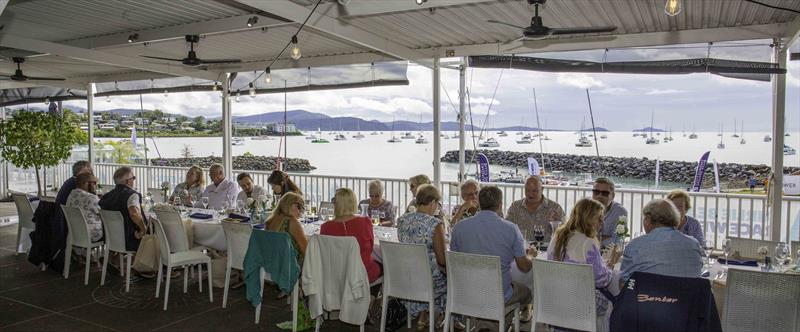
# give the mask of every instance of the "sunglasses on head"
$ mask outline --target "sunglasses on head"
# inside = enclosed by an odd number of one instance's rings
[[[606,190],[592,190],[592,192],[594,195],[598,195],[602,196],[607,197],[611,194],[611,192]]]

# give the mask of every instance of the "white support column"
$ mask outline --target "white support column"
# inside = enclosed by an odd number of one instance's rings
[[[3,159],[0,159],[0,165],[2,169],[2,183],[0,187],[0,198],[6,198],[9,194],[9,173],[8,162]],[[6,120],[6,108],[1,106],[0,111],[0,120]]]
[[[458,181],[462,182],[466,180],[465,167],[466,158],[465,157],[465,121],[466,99],[466,70],[468,63],[468,58],[464,56],[462,65],[459,68],[459,114],[458,118],[459,126],[459,152],[458,156],[459,160],[459,168]]]
[[[440,94],[441,85],[440,82],[440,61],[437,56],[433,61],[433,72],[432,76],[433,80],[433,142],[433,152],[434,156],[433,163],[433,181],[436,188],[440,188],[441,180],[441,140],[440,133],[441,129]]]
[[[781,241],[781,229],[783,176],[784,156],[783,154],[785,123],[786,81],[786,75],[775,74],[772,78],[772,109],[773,137],[772,168],[774,177],[769,183],[771,190],[769,199],[770,203],[770,218],[769,222],[771,233],[769,238],[774,241]],[[774,45],[773,50],[773,61],[779,64],[780,68],[787,68],[787,49],[778,37],[773,40]],[[766,226],[767,221],[764,221]]]
[[[94,86],[91,82],[86,84],[87,102],[87,110],[88,142],[88,161],[93,164],[96,162],[94,156],[95,154],[93,142],[94,142],[94,124],[93,117],[94,113],[93,108],[93,102]]]
[[[222,163],[225,170],[226,178],[230,178],[233,174],[232,155],[232,125],[231,106],[229,93],[230,83],[230,76],[227,72],[223,77],[222,84],[223,88],[222,93],[223,93],[222,104],[223,148]]]

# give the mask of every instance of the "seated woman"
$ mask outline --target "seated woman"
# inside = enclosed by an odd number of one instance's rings
[[[690,216],[686,215],[687,211],[691,208],[690,198],[686,192],[681,190],[674,190],[667,195],[667,199],[673,203],[677,209],[680,215],[680,220],[676,229],[682,233],[690,236],[696,239],[700,245],[704,245],[704,236],[703,229],[698,220]]]
[[[360,201],[359,205],[367,204],[368,208],[367,212],[371,214],[374,212],[382,213],[380,225],[385,226],[393,226],[395,219],[395,209],[391,201],[384,199],[384,189],[380,180],[373,180],[368,183],[368,188],[369,198]]]
[[[620,252],[615,249],[607,264],[603,262],[599,248],[598,234],[602,227],[604,212],[604,208],[601,203],[589,198],[585,198],[578,201],[570,214],[568,221],[557,229],[549,244],[547,255],[548,260],[560,261],[592,265],[596,288],[606,288],[612,280],[612,268],[620,258]],[[608,300],[596,290],[596,308],[598,316],[605,315],[608,305]]]
[[[304,233],[302,225],[299,221],[305,209],[304,200],[301,195],[289,192],[282,196],[275,209],[266,222],[265,229],[272,231],[289,233],[292,244],[296,252],[297,261],[301,267],[303,264],[303,260],[307,244],[307,240]]]
[[[409,203],[405,211],[406,212],[412,212],[416,207],[416,200],[417,190],[419,186],[426,184],[431,184],[431,180],[424,174],[420,174],[409,178],[409,189],[412,194],[412,199]]]
[[[103,227],[99,213],[100,209],[99,204],[99,198],[96,193],[97,178],[92,173],[86,172],[76,176],[76,189],[71,192],[68,197],[66,202],[66,206],[79,208],[82,212],[88,226],[90,238],[92,242],[100,241],[103,237]]]
[[[248,198],[251,198],[256,201],[262,196],[266,196],[268,194],[266,189],[262,187],[255,184],[254,183],[250,174],[245,172],[242,172],[237,177],[237,182],[241,189],[242,189],[237,196],[237,202],[241,200],[246,203]]]
[[[427,251],[433,280],[434,296],[434,302],[437,313],[444,313],[447,288],[445,269],[445,232],[442,220],[435,217],[438,213],[441,197],[439,190],[430,184],[424,184],[416,188],[415,211],[407,213],[400,217],[397,222],[398,241],[402,243],[425,244]],[[418,316],[418,328],[424,328],[428,323],[428,303],[408,302],[407,307],[412,316]]]
[[[336,189],[335,195],[334,212],[334,219],[326,222],[320,227],[320,234],[324,235],[343,236],[353,236],[358,241],[362,261],[366,269],[370,284],[381,276],[381,268],[372,257],[374,245],[374,238],[371,221],[368,217],[362,216],[356,216],[358,209],[356,202],[356,195],[351,189],[345,188]]]
[[[197,166],[191,166],[187,172],[185,179],[185,181],[176,185],[170,197],[169,197],[168,202],[178,204],[182,204],[186,206],[192,206],[192,200],[196,202],[199,201],[205,189],[205,176],[203,170]]]
[[[274,170],[270,175],[267,180],[271,187],[274,195],[280,197],[286,193],[291,192],[296,193],[302,196],[302,193],[298,186],[294,183],[286,173],[278,170]]]

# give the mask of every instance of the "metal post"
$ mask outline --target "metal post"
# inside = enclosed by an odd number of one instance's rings
[[[459,160],[459,168],[458,181],[462,182],[466,180],[465,167],[465,123],[466,95],[466,71],[468,63],[468,58],[464,56],[462,65],[459,68],[459,113],[458,117],[459,127],[459,152],[458,156]]]
[[[0,186],[0,197],[4,198],[9,195],[9,170],[8,163],[5,159],[0,159],[0,163],[2,166],[2,186]],[[6,108],[2,107],[0,110],[0,120],[6,120]]]
[[[780,241],[781,229],[783,174],[783,170],[784,160],[783,156],[785,121],[786,83],[786,74],[774,74],[772,78],[772,105],[773,141],[772,162],[773,178],[769,184],[772,188],[769,199],[770,203],[770,218],[771,240],[776,241]],[[781,42],[780,38],[774,38],[773,43],[773,61],[779,64],[780,68],[787,68],[787,49]]]
[[[222,86],[223,84],[222,112],[223,140],[223,152],[222,159],[226,177],[229,178],[233,175],[232,162],[232,147],[231,143],[232,137],[232,127],[231,106],[229,93],[230,87],[230,74],[226,73],[223,77]]]
[[[440,129],[441,125],[440,102],[440,91],[441,87],[440,80],[440,61],[438,57],[435,57],[433,61],[433,140],[433,153],[434,157],[433,162],[433,180],[436,188],[440,188],[441,178],[441,144]]]
[[[88,142],[88,161],[94,164],[95,160],[94,155],[95,153],[93,144],[94,140],[94,124],[93,117],[94,113],[93,108],[93,102],[94,86],[92,82],[86,84],[87,100],[87,110]]]

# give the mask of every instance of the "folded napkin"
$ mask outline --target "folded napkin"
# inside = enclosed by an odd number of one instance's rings
[[[198,212],[197,212],[190,214],[189,217],[195,219],[211,219],[213,216],[210,214]]]
[[[233,213],[231,213],[230,215],[229,213],[229,218],[236,219],[240,221],[238,222],[248,222],[250,221],[250,217],[245,216]]]
[[[743,266],[758,267],[758,263],[756,260],[740,259],[729,258],[726,263],[729,265]],[[726,261],[724,257],[721,257],[717,259],[719,263],[724,264],[725,264]]]
[[[30,202],[40,201],[40,198],[35,196],[34,197],[30,197],[29,199],[29,203]]]
[[[256,229],[260,229],[263,230],[264,228],[264,224],[254,224],[252,227]]]

